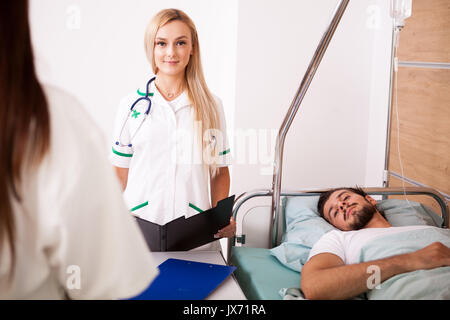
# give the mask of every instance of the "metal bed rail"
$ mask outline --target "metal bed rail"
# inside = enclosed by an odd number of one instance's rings
[[[318,45],[310,63],[305,73],[301,83],[279,130],[276,142],[275,151],[275,157],[273,167],[272,196],[271,219],[271,224],[278,224],[274,217],[278,215],[280,204],[280,196],[282,172],[283,154],[285,139],[289,129],[296,115],[302,101],[325,53],[337,27],[344,13],[349,2],[349,0],[340,0],[335,9],[333,16]],[[280,240],[281,235],[275,232],[273,236],[272,243],[275,243]]]
[[[444,196],[434,189],[422,187],[408,187],[404,189],[399,187],[390,187],[386,188],[382,187],[367,187],[362,189],[368,194],[371,195],[387,196],[392,195],[419,195],[432,197],[440,206],[443,223],[441,227],[445,228],[449,228],[450,212],[447,201]],[[245,202],[253,198],[260,197],[266,197],[273,196],[273,191],[269,189],[259,189],[243,193],[238,197],[235,200],[232,213],[235,220],[237,221],[239,210]],[[317,196],[331,189],[330,187],[325,189],[309,190],[302,191],[284,190],[280,192],[280,196],[286,197],[303,196]],[[271,224],[270,229],[268,243],[271,248],[279,244],[278,242],[274,244],[272,242],[276,227],[278,233],[282,234],[282,225],[278,222],[283,222],[284,218],[279,210],[274,218],[278,223]],[[236,245],[236,237],[228,238],[227,259],[231,258],[231,247]]]

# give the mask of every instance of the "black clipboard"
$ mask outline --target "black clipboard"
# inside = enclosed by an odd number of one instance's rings
[[[164,251],[186,251],[217,240],[214,236],[218,231],[228,225],[230,221],[235,196],[233,195],[218,202],[217,206],[188,218],[182,216],[164,225],[160,225],[140,218],[135,216],[137,222],[150,250],[155,252]]]

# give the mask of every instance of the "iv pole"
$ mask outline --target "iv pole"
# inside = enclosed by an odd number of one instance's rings
[[[385,164],[383,176],[383,187],[389,187],[389,162],[392,122],[392,115],[394,92],[393,94],[394,78],[394,73],[398,72],[397,48],[398,50],[400,32],[404,26],[404,19],[408,18],[411,14],[412,6],[412,0],[391,0],[390,7],[390,14],[393,19],[392,39],[391,50],[390,82],[389,93],[387,128],[386,136],[385,159]]]

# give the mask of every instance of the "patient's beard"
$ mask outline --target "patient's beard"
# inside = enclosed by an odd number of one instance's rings
[[[364,208],[354,214],[354,219],[350,226],[353,230],[358,230],[364,228],[367,224],[370,221],[377,210],[376,207],[369,203],[368,203],[362,207]]]

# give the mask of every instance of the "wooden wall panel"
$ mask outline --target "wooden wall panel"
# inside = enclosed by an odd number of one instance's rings
[[[450,62],[450,0],[414,0],[412,3],[412,16],[405,20],[405,26],[400,33],[399,51],[399,61],[406,61],[437,62]]]
[[[412,6],[412,16],[405,21],[405,26],[400,33],[398,56],[400,62],[420,62],[421,68],[413,67],[414,64],[400,66],[398,70],[397,89],[397,99],[395,99],[395,87],[393,94],[389,162],[389,170],[424,185],[429,186],[443,193],[450,194],[450,70],[445,66],[450,64],[450,0],[414,0]],[[417,201],[423,203],[440,213],[440,208],[436,201],[430,197],[420,196],[408,196],[408,200]],[[402,181],[390,175],[389,180],[389,186],[402,187]],[[403,174],[400,167],[399,155],[397,147],[399,142],[403,169]],[[399,120],[400,138],[397,133],[397,107],[399,111]],[[390,196],[404,200],[405,196]],[[413,185],[403,182],[406,187]]]
[[[400,141],[400,149],[404,172],[404,176],[437,189],[450,195],[450,70],[422,69],[408,67],[404,68],[400,67],[398,75],[398,107],[393,104],[389,166],[391,171],[401,174],[397,149],[397,138],[396,108],[399,107]]]

